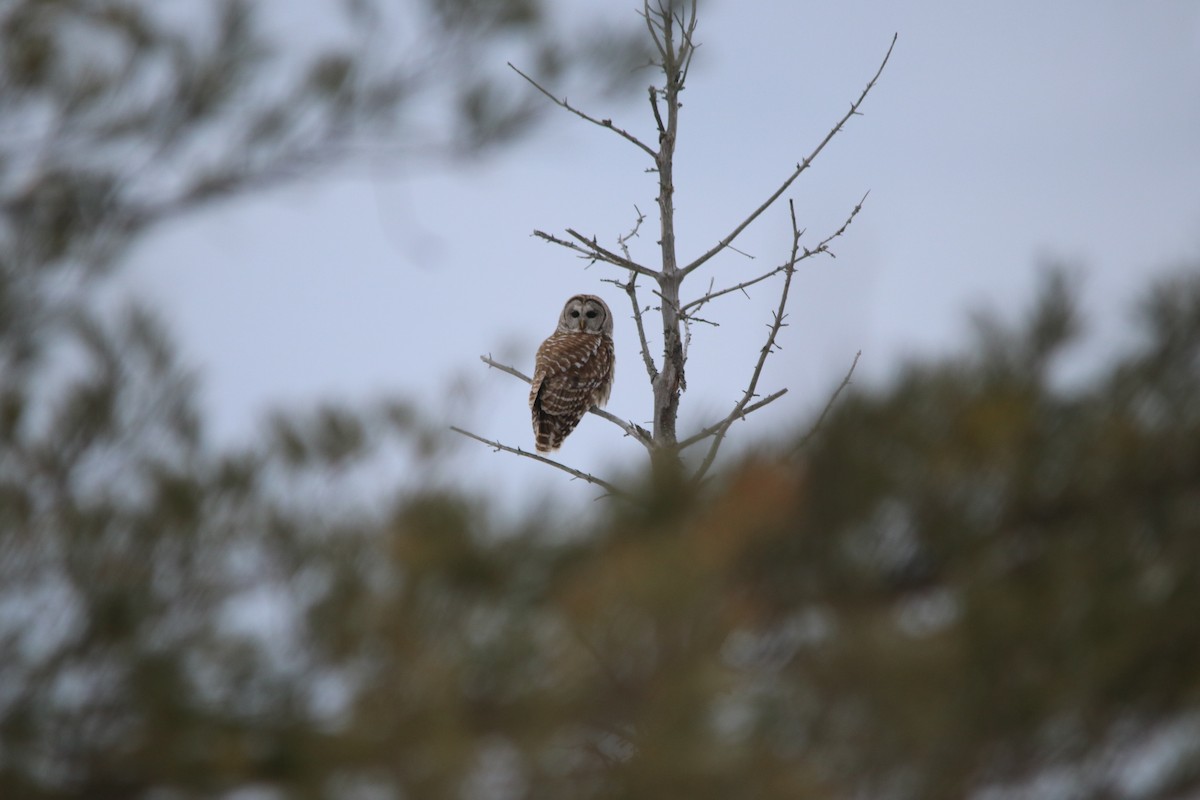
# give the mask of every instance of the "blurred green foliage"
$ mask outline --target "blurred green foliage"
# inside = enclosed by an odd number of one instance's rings
[[[980,321],[977,341],[957,359],[909,365],[890,386],[847,393],[799,455],[747,458],[699,490],[644,479],[642,496],[501,525],[481,497],[394,487],[380,503],[326,502],[391,440],[412,444],[418,458],[436,458],[419,410],[398,402],[367,409],[324,408],[271,420],[259,441],[229,452],[208,445],[193,386],[157,320],[143,311],[98,315],[87,305],[88,285],[150,224],[192,204],[259,187],[340,148],[377,122],[401,131],[406,84],[356,80],[369,65],[346,53],[316,53],[275,100],[249,104],[247,91],[275,56],[248,3],[214,3],[207,37],[165,25],[146,4],[26,1],[0,8],[0,557],[0,797],[9,798],[348,798],[747,798],[1188,797],[1200,790],[1200,269],[1147,289],[1138,340],[1090,378],[1061,386],[1054,368],[1081,329],[1066,279],[1053,276],[1024,322]],[[537,3],[489,4],[429,4],[444,42],[466,43],[493,30],[526,30],[533,45],[555,39]],[[377,19],[370,0],[345,3],[350,22]],[[227,143],[198,161],[195,141]],[[293,91],[311,100],[298,123]]]
[[[480,497],[398,488],[386,512],[345,503],[325,512],[306,498],[306,482],[370,459],[374,442],[421,438],[419,415],[398,406],[368,412],[328,408],[275,421],[260,444],[232,454],[206,448],[187,376],[174,364],[162,333],[147,316],[72,329],[84,366],[44,410],[22,404],[27,386],[7,384],[0,469],[0,797],[206,797],[254,787],[273,797],[1107,797],[1190,797],[1200,777],[1200,281],[1193,273],[1151,288],[1141,308],[1141,339],[1086,381],[1056,389],[1054,364],[1079,327],[1066,283],[1055,277],[1022,324],[981,323],[978,342],[959,358],[911,365],[888,387],[847,393],[798,457],[752,457],[701,490],[646,488],[643,496],[501,527]]]

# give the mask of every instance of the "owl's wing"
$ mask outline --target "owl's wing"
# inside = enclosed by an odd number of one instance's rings
[[[537,365],[530,395],[530,408],[539,407],[543,413],[554,415],[576,415],[586,411],[597,399],[597,392],[604,387],[610,373],[612,358],[612,344],[604,337],[591,334],[580,333],[576,334],[557,334],[546,340],[538,350]]]

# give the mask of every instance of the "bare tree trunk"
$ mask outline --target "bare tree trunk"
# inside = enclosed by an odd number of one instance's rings
[[[684,356],[681,332],[680,274],[677,260],[674,221],[674,202],[673,164],[678,125],[679,97],[693,48],[691,36],[695,22],[695,10],[688,18],[677,17],[668,5],[654,19],[647,8],[647,21],[658,46],[665,80],[662,89],[650,88],[650,98],[659,132],[659,146],[655,155],[659,184],[658,202],[660,222],[661,269],[656,277],[659,287],[663,328],[663,357],[658,375],[653,382],[654,417],[653,422],[654,459],[657,466],[678,465],[679,457],[676,425],[681,392],[686,388]],[[660,97],[665,105],[666,116],[664,121],[659,104]],[[676,24],[684,29],[676,32]]]

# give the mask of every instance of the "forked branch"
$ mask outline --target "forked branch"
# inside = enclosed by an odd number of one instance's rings
[[[626,268],[649,277],[656,278],[658,274],[655,270],[645,267],[630,259],[617,254],[599,244],[595,237],[589,238],[569,227],[566,232],[584,247],[596,253],[598,259],[612,264]]]
[[[627,281],[623,283],[614,279],[604,279],[605,281],[613,284],[625,292],[630,299],[641,355],[651,386],[658,376],[658,370],[650,353],[650,349],[645,331],[643,316],[644,311],[650,309],[643,309],[638,299],[636,283],[637,273],[631,272]]]
[[[694,482],[702,480],[712,465],[729,428],[736,420],[744,418],[752,401],[756,396],[757,385],[768,357],[777,349],[777,339],[780,331],[785,325],[786,309],[791,283],[799,253],[799,242],[803,232],[798,226],[795,213],[794,202],[789,201],[789,206],[793,236],[791,255],[787,262],[778,305],[769,328],[768,337],[759,354],[748,385],[743,394],[729,414],[717,424],[711,427],[713,440],[703,460],[693,476]]]
[[[650,352],[643,321],[643,310],[638,299],[636,281],[639,274],[632,270],[625,284],[615,279],[601,279],[607,282],[611,283],[624,291],[630,300],[642,358],[649,380],[652,386],[658,372]],[[641,226],[645,220],[645,216],[635,204],[637,218],[631,230],[618,238],[618,244],[625,258],[631,260],[629,248],[629,240],[638,237]]]
[[[860,95],[851,105],[848,111],[826,135],[813,151],[798,164],[793,172],[764,202],[744,219],[726,236],[710,249],[680,270],[681,276],[686,276],[726,248],[753,222],[783,194],[787,189],[811,164],[833,138],[840,132],[851,117],[857,115],[859,108],[880,77],[889,60],[897,39],[895,34],[879,67]]]
[[[687,10],[674,11],[675,3],[670,0],[658,0],[656,10],[651,13],[649,0],[644,1],[642,15],[646,22],[648,30],[661,60],[657,65],[674,64],[679,66],[678,82],[680,86],[684,85],[696,47],[694,43],[694,34],[697,22],[697,4],[695,0],[686,3]],[[677,53],[674,32],[675,27],[682,30]],[[679,2],[678,6],[684,6],[685,2]],[[660,121],[660,131],[663,129]]]
[[[820,242],[813,249],[803,248],[803,252],[798,254],[795,261],[789,259],[773,269],[754,278],[719,290],[710,290],[700,297],[686,303],[682,307],[682,312],[690,317],[693,313],[692,309],[698,310],[712,300],[732,292],[741,291],[795,266],[799,262],[817,255],[826,253],[832,257],[837,257],[830,249],[830,244],[836,239],[843,235],[860,211],[869,193],[868,191],[859,201],[839,228]],[[805,231],[801,230],[799,235],[803,236]]]

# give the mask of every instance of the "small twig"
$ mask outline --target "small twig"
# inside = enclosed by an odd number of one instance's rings
[[[685,314],[681,314],[680,319],[686,322],[691,322],[709,325],[713,327],[720,327],[720,323],[706,318],[696,316],[690,313]]]
[[[629,251],[628,243],[630,240],[639,236],[640,228],[646,217],[635,204],[634,206],[637,217],[633,226],[629,232],[617,237],[618,244],[621,249],[623,254],[626,259],[632,261]]]
[[[757,208],[744,219],[725,237],[709,250],[680,270],[681,276],[685,276],[693,271],[730,245],[738,235],[768,208],[775,203],[800,174],[807,170],[811,164],[835,135],[839,133],[850,118],[858,114],[859,108],[880,77],[889,60],[898,37],[894,35],[890,45],[879,67],[858,98],[851,104],[850,108],[811,153],[798,164],[792,174]]]
[[[657,158],[657,153],[629,132],[614,125],[611,119],[597,119],[571,105],[566,99],[557,97],[542,86],[535,80],[516,67],[509,61],[508,66],[540,92],[557,105],[591,123],[603,128],[609,129],[641,149],[653,158]]]
[[[480,356],[480,360],[488,366],[506,373],[523,381],[528,384],[532,384],[532,378],[512,367],[493,360],[490,356]]]
[[[617,425],[628,435],[649,449],[653,448],[652,436],[648,431],[632,422],[626,421],[607,411],[596,406],[592,406],[588,412]],[[528,384],[533,383],[531,378],[513,367],[493,360],[490,356],[480,356],[480,360],[490,367],[497,369],[523,381]]]
[[[656,87],[652,86],[649,89],[649,100],[659,133],[660,138],[665,134],[666,130],[658,105],[657,99],[658,91]]]
[[[509,452],[519,456],[523,456],[557,468],[577,478],[601,487],[614,496],[624,496],[623,492],[611,483],[541,455],[505,445],[497,441],[487,439],[483,437],[455,426],[450,426],[451,430],[499,450]]]
[[[803,438],[797,443],[792,452],[797,452],[804,448],[807,444],[820,429],[831,409],[844,389],[851,384],[851,379],[863,351],[858,350],[843,380],[834,391],[815,424]]]

